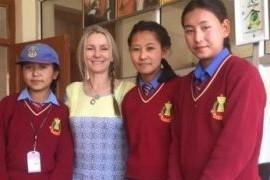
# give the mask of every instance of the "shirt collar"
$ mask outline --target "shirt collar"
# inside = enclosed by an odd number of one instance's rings
[[[154,79],[149,82],[152,86],[155,90],[157,88],[159,84],[158,80],[160,76],[162,71],[160,71],[154,78]],[[140,87],[142,87],[143,84],[147,82],[144,82],[140,77],[139,82]]]
[[[201,80],[199,81],[203,81],[208,77],[214,76],[213,75],[215,71],[216,71],[219,66],[225,59],[229,54],[229,50],[226,48],[225,48],[221,50],[216,57],[214,57],[212,61],[208,66],[209,67],[204,68],[198,63],[193,72],[194,75],[196,79]]]
[[[33,100],[32,99],[30,95],[28,90],[27,89],[26,87],[24,90],[22,90],[17,99],[17,101],[29,99],[29,100]],[[54,95],[52,91],[50,91],[48,98],[43,102],[46,103],[51,103],[59,106],[59,103],[55,95]]]

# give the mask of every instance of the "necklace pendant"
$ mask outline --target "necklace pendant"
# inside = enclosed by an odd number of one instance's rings
[[[93,105],[96,103],[95,97],[94,99],[93,97],[90,101],[90,104]]]
[[[90,104],[93,105],[97,102],[95,101],[98,100],[100,96],[98,95],[94,95],[96,96],[92,97],[91,101],[90,99]]]

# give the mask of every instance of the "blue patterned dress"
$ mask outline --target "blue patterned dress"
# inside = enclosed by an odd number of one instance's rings
[[[113,106],[112,95],[103,96],[96,100],[94,105],[90,104],[92,97],[86,95],[83,90],[83,82],[74,82],[68,86],[66,90],[67,100],[67,104],[70,110],[70,123],[73,134],[75,150],[75,156],[73,180],[122,180],[124,176],[125,164],[127,147],[124,132],[122,119],[114,114]],[[135,85],[133,83],[126,81],[122,81],[119,86],[115,90],[115,96],[118,102],[121,102],[124,94]]]

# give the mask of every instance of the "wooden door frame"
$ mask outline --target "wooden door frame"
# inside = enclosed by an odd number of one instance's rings
[[[12,57],[12,47],[15,42],[15,0],[0,0],[0,6],[6,8],[7,16],[7,21],[6,25],[7,31],[7,37],[5,38],[0,38],[0,46],[7,48],[7,57],[4,61],[8,62],[7,63],[7,73],[10,74],[11,68],[11,62],[10,64]],[[9,94],[10,90],[9,87],[10,83],[6,84],[6,85],[8,88],[6,93]],[[9,80],[7,79],[6,79],[5,83]],[[1,60],[3,61],[3,59]]]
[[[2,7],[6,7],[7,9],[7,16],[8,21],[6,27],[7,25],[8,30],[7,35],[9,37],[5,38],[0,38],[0,45],[6,46],[11,45],[15,43],[15,0],[0,0],[0,6]]]

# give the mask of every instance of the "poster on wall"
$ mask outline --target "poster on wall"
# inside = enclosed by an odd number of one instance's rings
[[[117,0],[117,17],[121,18],[119,17],[129,16],[137,12],[149,9],[154,7],[158,5],[159,5],[159,0]]]
[[[84,21],[84,27],[94,24],[104,22],[113,20],[115,17],[115,0],[83,0]]]
[[[269,38],[269,27],[268,6],[268,0],[235,0],[234,2],[235,20],[235,37],[236,45],[240,45],[257,42],[263,40],[265,40]]]

